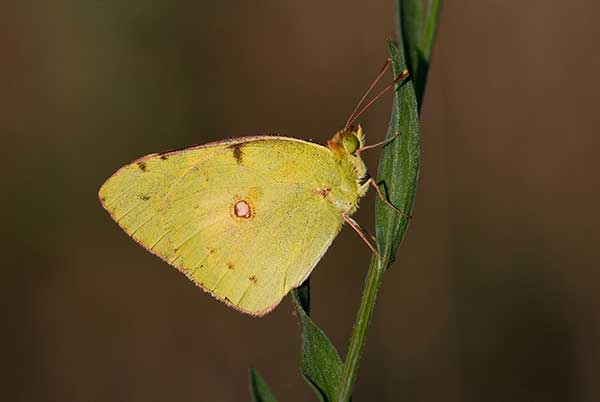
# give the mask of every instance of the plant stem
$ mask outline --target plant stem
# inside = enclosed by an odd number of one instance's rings
[[[371,261],[366,280],[360,306],[357,315],[346,358],[344,364],[342,375],[337,394],[336,402],[346,402],[350,399],[354,383],[356,379],[360,360],[366,337],[375,306],[376,299],[383,277],[385,271],[385,267],[382,261],[378,258],[374,257]]]
[[[396,186],[390,187],[409,189],[402,192],[396,191],[397,205],[401,205],[404,211],[412,211],[418,173],[419,147],[419,127],[418,111],[422,103],[433,45],[435,40],[442,0],[430,0],[424,29],[420,20],[421,14],[417,5],[421,0],[398,0],[400,53],[392,46],[390,47],[393,63],[394,72],[397,76],[406,66],[406,57],[402,51],[407,48],[405,40],[409,40],[410,49],[420,49],[423,53],[413,72],[413,87],[406,87],[401,96],[396,92],[392,122],[397,121],[388,132],[388,137],[398,132],[403,133],[399,152],[388,157],[383,153],[380,162],[380,178],[382,171]],[[377,238],[380,242],[380,228],[383,235],[380,245],[384,245],[386,259],[373,258],[370,264],[359,309],[357,315],[336,396],[335,402],[348,402],[351,396],[367,334],[374,310],[377,296],[385,271],[393,258],[407,228],[408,220],[397,222],[386,218],[384,214],[377,217]],[[411,36],[405,38],[403,24],[411,25]],[[404,15],[403,6],[413,11],[408,15]],[[415,19],[417,21],[409,21],[404,17]]]

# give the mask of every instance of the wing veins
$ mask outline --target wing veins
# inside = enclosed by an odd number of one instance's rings
[[[146,220],[141,224],[134,230],[129,234],[132,236],[136,235],[134,234],[136,233],[149,222],[154,219],[157,215],[159,213],[154,213]],[[148,209],[147,207],[146,209]]]
[[[160,241],[161,241],[173,231],[171,230],[165,230],[165,231],[154,243],[149,249],[151,251],[157,246]]]

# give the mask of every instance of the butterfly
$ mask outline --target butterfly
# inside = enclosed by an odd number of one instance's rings
[[[397,82],[409,74],[405,71],[360,110],[361,105],[389,65],[389,61],[357,105],[343,129],[339,131],[324,145],[290,137],[265,135],[234,138],[173,151],[150,154],[122,167],[103,184],[99,191],[99,198],[103,206],[123,230],[142,246],[182,272],[197,285],[216,298],[247,314],[261,316],[271,311],[290,290],[300,285],[308,276],[329,247],[345,222],[353,227],[376,255],[377,251],[363,230],[351,217],[370,185],[374,186],[384,201],[395,209],[385,198],[373,178],[366,179],[366,168],[360,154],[364,150],[387,143],[395,138],[367,146],[362,128],[353,124],[360,114]]]

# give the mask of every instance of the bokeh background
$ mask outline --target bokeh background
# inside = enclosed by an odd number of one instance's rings
[[[96,194],[100,184],[117,168],[144,154],[250,133],[279,133],[323,142],[341,127],[356,101],[386,59],[385,39],[395,32],[395,1],[116,1],[3,2],[0,13],[0,128],[3,160],[2,303],[5,308],[2,333],[3,400],[22,401],[247,401],[247,367],[257,366],[282,401],[314,401],[298,372],[299,326],[288,300],[263,319],[251,319],[213,300],[172,269],[131,241],[100,207]],[[598,4],[585,0],[517,2],[454,0],[445,3],[422,115],[422,170],[413,220],[394,267],[386,274],[354,395],[356,401],[600,401],[600,295],[598,257],[600,78]],[[352,231],[346,227],[312,275],[313,316],[344,354],[371,254]],[[370,142],[383,139],[390,110],[389,95],[361,118]],[[356,219],[372,229],[374,196],[364,199]],[[365,156],[371,172],[376,171],[377,150]]]

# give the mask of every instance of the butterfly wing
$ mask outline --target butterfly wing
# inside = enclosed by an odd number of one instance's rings
[[[99,195],[104,207],[125,231],[143,246],[183,272],[199,286],[217,298],[244,312],[260,316],[273,309],[291,289],[298,286],[310,273],[339,231],[342,223],[340,212],[316,190],[325,186],[334,186],[340,181],[338,168],[328,149],[320,145],[285,137],[261,136],[235,139],[142,158],[120,169],[101,187]]]

